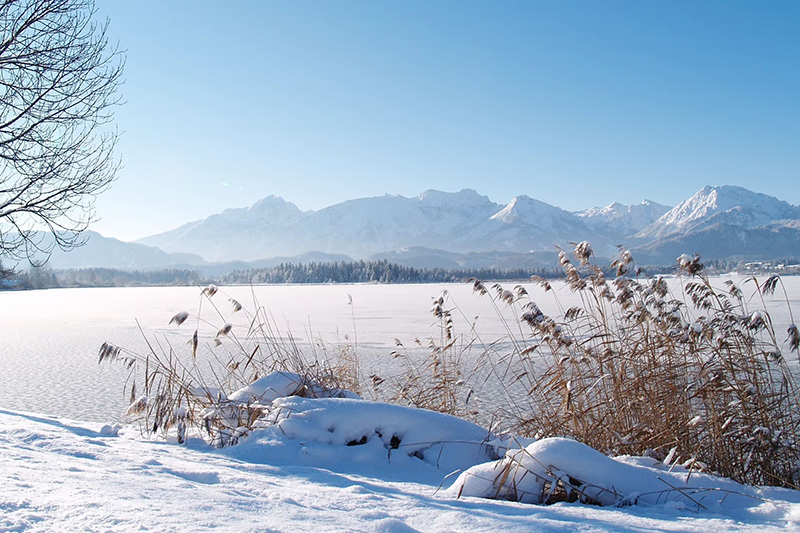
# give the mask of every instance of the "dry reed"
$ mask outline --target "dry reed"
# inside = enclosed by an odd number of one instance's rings
[[[358,371],[354,345],[346,342],[337,344],[338,353],[334,354],[319,341],[311,344],[310,357],[305,354],[292,334],[281,332],[273,318],[253,294],[254,311],[250,311],[235,299],[229,298],[232,314],[243,313],[247,325],[240,337],[229,315],[216,306],[213,297],[223,291],[211,284],[201,290],[197,315],[182,311],[173,316],[169,323],[179,327],[194,320],[194,329],[188,341],[188,352],[174,348],[167,337],[151,339],[141,330],[147,349],[143,354],[105,342],[100,349],[100,362],[115,361],[125,364],[131,370],[124,390],[131,403],[126,415],[139,423],[145,433],[151,434],[175,432],[179,443],[184,442],[191,427],[197,430],[217,446],[234,444],[252,429],[267,408],[258,401],[229,401],[228,394],[244,387],[273,372],[288,372],[297,376],[297,385],[292,394],[309,397],[340,395],[348,390],[358,392]],[[214,320],[205,319],[204,304],[211,307]]]
[[[673,295],[664,278],[641,280],[635,276],[632,255],[623,248],[615,264],[619,277],[608,282],[601,268],[592,263],[591,246],[582,242],[575,248],[576,266],[562,250],[560,257],[568,288],[579,295],[581,304],[552,317],[544,314],[521,285],[510,291],[496,284],[490,288],[478,280],[473,280],[475,291],[515,310],[528,331],[509,342],[510,352],[501,357],[487,350],[482,363],[504,378],[507,410],[503,413],[515,431],[529,437],[568,436],[610,455],[628,454],[652,456],[668,463],[715,472],[745,483],[798,487],[800,416],[796,376],[788,368],[768,312],[752,308],[737,284],[727,280],[724,289],[715,288],[704,274],[698,257],[681,256],[678,266],[682,275],[682,294]],[[761,283],[751,278],[757,298],[772,295],[782,283],[776,275]],[[797,327],[790,327],[786,349],[797,352]],[[549,281],[535,277],[534,281],[549,291]]]

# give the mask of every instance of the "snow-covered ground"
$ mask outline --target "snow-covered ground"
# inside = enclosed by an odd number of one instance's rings
[[[395,450],[391,457],[375,438],[360,447],[316,440],[312,429],[301,435],[260,429],[239,445],[216,451],[197,438],[185,445],[145,440],[134,429],[0,410],[0,531],[316,531],[374,531],[378,532],[443,531],[777,531],[800,530],[800,492],[780,489],[742,490],[753,496],[731,495],[732,505],[714,505],[705,510],[677,502],[621,507],[601,507],[575,503],[544,506],[458,496],[452,490],[438,489],[445,473],[433,464]],[[344,422],[343,411],[330,420]],[[370,418],[364,411],[355,415]]]
[[[607,458],[573,441],[542,441],[506,452],[496,436],[473,424],[434,413],[358,400],[275,398],[272,420],[234,446],[216,450],[197,437],[185,444],[143,438],[135,427],[117,425],[123,411],[121,367],[96,366],[97,348],[103,340],[138,339],[132,318],[139,317],[145,329],[169,334],[168,316],[197,304],[196,288],[152,289],[71,290],[5,294],[0,319],[4,342],[0,380],[0,531],[296,531],[539,531],[800,531],[800,491],[740,486],[729,481],[673,469],[646,458]],[[290,325],[308,323],[332,340],[351,331],[355,314],[360,350],[366,364],[378,364],[396,337],[406,340],[435,327],[426,312],[432,297],[447,289],[468,318],[491,316],[486,300],[471,295],[468,285],[443,286],[332,286],[264,288],[259,298]],[[505,479],[532,493],[546,489],[538,476],[561,475],[583,481],[600,501],[624,506],[563,503],[545,506],[478,498],[509,491],[494,484],[496,474],[510,463],[515,467]],[[788,278],[789,292],[796,309],[800,278]],[[250,288],[226,289],[245,302]],[[503,330],[488,324],[489,338]],[[782,323],[780,302],[773,318]],[[450,475],[471,468],[470,474]]]

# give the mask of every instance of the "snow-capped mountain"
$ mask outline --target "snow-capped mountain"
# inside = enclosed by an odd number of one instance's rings
[[[292,242],[282,244],[329,252],[346,253],[354,257],[363,258],[375,253],[413,246],[425,246],[460,252],[471,247],[475,244],[470,238],[482,223],[502,207],[473,190],[466,189],[456,193],[446,193],[438,191],[427,191],[417,197],[410,198],[394,195],[349,200],[308,214],[296,224],[286,227],[287,234],[292,235]]]
[[[524,196],[517,197],[505,206],[495,203],[473,190],[467,189],[455,193],[430,190],[411,198],[394,195],[349,200],[317,211],[302,212],[293,205],[275,197],[268,198],[269,210],[263,208],[264,200],[247,209],[230,210],[139,241],[171,252],[192,251],[211,261],[253,260],[280,255],[296,255],[312,250],[328,253],[341,253],[357,258],[365,258],[378,253],[418,246],[457,253],[493,251],[552,251],[555,244],[565,245],[569,240],[592,239],[598,248],[611,243],[569,212]]]
[[[569,212],[527,196],[517,196],[499,211],[490,217],[484,227],[489,232],[483,237],[491,243],[492,248],[484,248],[479,251],[504,250],[521,252],[540,251],[553,251],[555,245],[564,246],[571,241],[589,240],[593,242],[596,249],[609,251],[613,249],[613,243],[604,235],[596,232],[582,220]]]
[[[200,256],[188,253],[167,253],[156,247],[135,243],[124,242],[117,239],[105,237],[93,231],[87,231],[82,234],[84,244],[66,252],[54,245],[52,233],[40,232],[36,239],[43,248],[53,248],[49,257],[43,253],[33,254],[32,259],[38,262],[46,262],[49,267],[60,269],[91,267],[123,269],[129,270],[163,268],[191,265],[203,262]],[[4,260],[3,265],[8,268],[27,269],[30,263],[26,260],[18,261]]]
[[[749,260],[771,260],[800,256],[800,221],[795,220],[774,223],[754,228],[748,228],[736,225],[724,224],[713,224],[688,233],[675,233],[633,249],[634,255],[641,264],[672,264],[679,255],[686,253],[697,254],[706,259]]]
[[[598,256],[612,257],[619,243],[631,248],[639,264],[670,264],[682,253],[697,253],[706,258],[771,259],[800,256],[800,208],[773,197],[732,186],[705,187],[673,209],[649,200],[633,206],[615,203],[574,213],[521,194],[503,206],[469,188],[455,193],[430,190],[414,197],[388,195],[350,200],[315,211],[305,211],[279,197],[270,195],[247,208],[230,209],[131,244],[88,233],[89,244],[68,254],[55,252],[49,264],[56,268],[76,268],[92,266],[139,269],[179,266],[215,274],[243,268],[273,265],[280,262],[341,261],[364,259],[385,259],[408,266],[450,268],[508,268],[556,265],[554,246],[570,249],[570,242],[589,240]]]
[[[490,219],[509,224],[519,223],[534,226],[553,231],[559,231],[565,227],[572,227],[584,229],[584,227],[571,213],[524,195],[513,198],[502,210],[493,215]]]
[[[800,255],[796,233],[800,233],[800,207],[737,186],[706,187],[673,209],[649,200],[630,206],[619,203],[572,213],[524,195],[512,199],[507,205],[498,204],[470,188],[454,193],[429,190],[413,198],[391,195],[350,200],[315,211],[303,211],[279,197],[270,196],[247,208],[231,209],[139,241],[172,252],[195,253],[210,261],[256,261],[279,256],[294,257],[312,251],[327,254],[340,254],[357,259],[396,257],[398,261],[415,266],[483,264],[505,264],[513,254],[537,254],[537,262],[557,246],[568,247],[570,242],[589,240],[598,256],[611,256],[619,243],[641,252],[640,262],[672,263],[675,251],[718,257],[762,257],[782,251],[781,256]]]
[[[668,263],[679,253],[696,253],[708,259],[772,259],[800,255],[800,208],[770,196],[734,186],[706,186],[694,195],[671,210],[636,235],[637,245],[634,251],[641,261],[656,263]]]
[[[203,253],[203,249],[217,247],[219,240],[227,239],[230,235],[266,227],[282,227],[298,221],[304,214],[297,206],[279,197],[272,195],[258,201],[249,208],[238,208],[226,209],[220,213],[212,215],[203,220],[191,222],[167,232],[141,239],[140,243],[160,248],[166,251],[190,250],[197,249],[204,256],[213,254]],[[224,261],[230,258],[219,258]]]
[[[690,198],[669,211],[635,236],[639,238],[651,240],[668,236],[677,233],[685,234],[718,224],[722,224],[750,229],[765,225],[782,219],[800,219],[800,208],[767,195],[753,192],[738,186],[706,186]]]
[[[574,213],[579,217],[583,219],[589,226],[597,231],[619,238],[629,237],[638,233],[650,225],[670,210],[670,207],[646,199],[642,203],[635,205],[627,205],[615,202],[605,207],[596,207]]]

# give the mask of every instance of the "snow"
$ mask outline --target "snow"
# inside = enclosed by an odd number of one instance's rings
[[[578,226],[579,222],[573,214],[535,199],[522,195],[514,198],[501,210],[492,216],[490,220],[496,220],[508,224],[519,222],[523,224],[536,226],[552,231],[564,225],[573,226]]]
[[[166,339],[176,347],[184,347],[193,330],[191,322],[178,327],[168,322],[178,311],[196,309],[199,289],[194,287],[154,287],[144,288],[71,289],[5,292],[0,310],[0,336],[4,342],[0,354],[0,408],[41,412],[75,419],[102,422],[122,417],[129,401],[121,392],[128,372],[123,365],[97,365],[98,348],[105,341],[143,354],[148,350],[136,321],[150,338]],[[389,376],[394,360],[387,355],[396,348],[394,340],[399,338],[410,350],[416,336],[424,342],[440,333],[430,320],[431,299],[446,290],[450,298],[470,321],[457,322],[457,333],[468,333],[472,318],[477,316],[476,329],[487,343],[503,338],[506,332],[491,306],[491,299],[475,297],[471,284],[415,285],[336,285],[225,287],[221,307],[229,309],[226,298],[233,298],[247,306],[259,301],[271,311],[281,332],[292,331],[304,350],[309,346],[303,323],[318,338],[332,346],[343,343],[343,336],[354,333],[353,312],[357,329],[359,362],[362,375]],[[545,314],[558,313],[554,293],[565,309],[580,304],[579,296],[570,292],[563,281],[553,280],[551,293],[532,283],[522,284]],[[782,341],[791,322],[783,296],[766,299],[766,309]],[[800,309],[800,276],[783,277],[793,309]],[[489,383],[475,395],[488,404],[503,397],[498,388]],[[742,284],[745,279],[736,275],[712,278],[712,284],[722,288],[726,279]],[[200,344],[213,342],[218,325],[205,331],[201,328]],[[680,278],[667,279],[673,290],[680,290]],[[234,334],[247,326],[247,322],[234,322]],[[412,356],[423,356],[428,349],[421,349]],[[86,394],[91,393],[94,403],[85,402]],[[474,359],[464,360],[466,366],[474,365]],[[348,295],[352,296],[353,306],[348,305]],[[242,321],[241,312],[232,316]]]
[[[249,385],[234,392],[227,399],[237,402],[271,402],[277,398],[290,395],[296,392],[302,386],[303,378],[297,374],[286,372],[275,372],[258,379]]]
[[[610,458],[581,443],[566,438],[546,438],[533,443],[521,450],[510,450],[504,458],[493,463],[480,464],[467,470],[460,475],[449,492],[463,496],[506,498],[512,495],[521,501],[537,503],[547,499],[549,485],[560,481],[581,500],[607,506],[645,505],[713,512],[744,519],[750,513],[762,514],[766,505],[770,512],[786,515],[794,515],[793,503],[767,500],[763,492],[784,492],[789,499],[796,499],[800,494],[796,491],[754,488],[703,473],[690,472],[684,468],[665,465],[653,459],[628,457]]]
[[[310,387],[295,374],[278,371],[237,390],[197,389],[195,395],[242,404],[258,403],[269,407],[269,416],[235,446],[217,449],[195,436],[183,445],[143,437],[135,427],[105,422],[114,418],[100,393],[83,382],[78,389],[69,389],[71,368],[78,368],[79,355],[60,360],[76,339],[50,333],[52,349],[31,349],[36,337],[22,326],[42,328],[61,322],[78,337],[89,339],[101,325],[132,313],[124,298],[113,298],[116,310],[90,306],[97,315],[83,316],[80,328],[60,314],[80,315],[76,309],[47,300],[24,300],[10,294],[5,336],[5,374],[25,383],[22,392],[0,378],[1,388],[16,391],[17,409],[28,409],[43,397],[40,385],[56,394],[35,409],[65,409],[72,401],[87,405],[87,411],[102,417],[88,423],[0,408],[0,531],[163,531],[167,530],[290,531],[300,528],[316,531],[755,531],[800,530],[800,491],[749,487],[641,457],[608,457],[570,440],[515,441],[471,423],[428,411],[347,398],[286,398],[300,387]],[[536,505],[484,498],[498,494],[494,481],[503,465],[497,459],[525,464],[525,470],[594,487],[596,499],[609,497],[605,507],[575,503]],[[415,302],[422,296],[427,309],[436,287],[427,287],[415,296],[408,287],[346,287],[301,288],[312,291],[338,291],[331,299],[346,307],[346,295],[353,292],[359,315],[384,336],[388,330],[404,339],[420,331],[420,323],[382,307],[371,312],[358,290],[388,291],[385,301],[401,295]],[[184,291],[188,302],[195,302],[197,290],[168,290],[165,299],[148,289],[140,311],[156,309],[151,320],[163,328],[177,309],[164,304]],[[305,314],[310,306],[297,296],[299,288],[271,287],[262,298],[278,308],[294,300]],[[480,299],[459,299],[468,317],[482,314]],[[517,488],[531,481],[530,495],[542,492],[533,474],[517,480]],[[24,359],[38,374],[28,378],[10,359]],[[71,291],[46,291],[38,295],[73,300]],[[95,366],[97,342],[92,339],[86,357]],[[98,302],[129,291],[98,291]],[[38,352],[48,362],[44,367],[32,366]],[[367,326],[359,330],[360,343],[368,343]],[[689,486],[691,491],[668,490],[668,485]],[[341,317],[318,303],[314,310]],[[48,378],[45,370],[56,367],[58,375]],[[377,318],[391,314],[391,327]],[[15,344],[14,329],[27,343]],[[233,295],[243,300],[248,287]],[[447,289],[459,297],[459,285]]]
[[[750,191],[741,187],[731,186],[706,186],[691,197],[666,213],[636,236],[642,238],[657,238],[681,231],[685,231],[691,227],[697,227],[705,221],[709,223],[722,222],[748,228],[754,228],[782,219],[797,219],[800,215],[800,208],[767,195]]]
[[[431,189],[413,198],[394,195],[349,200],[312,212],[302,212],[294,205],[276,197],[265,198],[248,209],[231,209],[165,233],[141,239],[141,243],[159,247],[167,252],[200,253],[206,260],[226,262],[232,260],[256,261],[271,257],[294,256],[313,250],[330,254],[344,254],[357,260],[413,247],[422,247],[455,253],[532,250],[548,252],[571,241],[589,239],[600,254],[613,254],[617,243],[633,245],[660,240],[676,233],[684,235],[717,225],[723,225],[751,229],[782,221],[777,227],[789,228],[800,216],[800,208],[773,197],[733,186],[707,187],[672,209],[649,200],[629,206],[617,202],[576,212],[569,212],[525,195],[517,196],[505,205],[498,204],[469,188],[452,194]],[[742,250],[729,250],[726,255],[741,255]]]
[[[420,205],[431,208],[453,210],[457,211],[466,210],[482,210],[493,203],[489,198],[472,189],[463,189],[456,193],[451,193],[434,190],[428,190],[419,195],[417,199]]]
[[[402,406],[350,399],[311,399],[288,397],[274,401],[273,418],[268,426],[258,431],[240,447],[230,449],[238,456],[243,453],[249,456],[261,454],[263,443],[270,443],[282,439],[295,440],[303,443],[303,453],[312,459],[318,457],[323,460],[330,455],[331,448],[351,447],[358,448],[359,460],[374,464],[391,463],[402,464],[422,462],[438,470],[432,481],[440,482],[446,474],[498,458],[489,442],[495,440],[494,435],[482,428],[465,420],[435,412]]]
[[[596,207],[574,213],[595,230],[615,232],[622,236],[632,235],[641,231],[669,211],[671,208],[646,199],[637,205],[627,205],[615,202],[605,207]]]
[[[145,439],[132,427],[74,421],[0,409],[0,467],[3,473],[0,495],[0,531],[293,531],[297,530],[398,532],[483,531],[783,531],[800,528],[800,492],[784,489],[743,487],[730,481],[693,473],[689,485],[718,489],[691,496],[702,501],[702,509],[676,491],[664,498],[662,478],[675,486],[685,484],[687,472],[678,468],[671,472],[651,459],[627,457],[612,459],[567,439],[546,439],[506,452],[509,442],[493,436],[479,426],[437,413],[350,399],[308,399],[293,397],[276,400],[273,420],[235,446],[216,450],[197,437],[183,444]],[[480,498],[480,490],[469,488],[458,497],[459,482],[477,477],[463,473],[453,488],[445,488],[455,476],[445,476],[450,467],[483,464],[477,470],[491,474],[495,464],[482,462],[491,456],[492,446],[542,472],[541,464],[551,465],[548,471],[572,476],[627,497],[625,507],[602,507],[577,503],[538,505]],[[347,443],[365,436],[365,443],[357,445]],[[393,445],[391,436],[401,436]],[[438,440],[440,448],[429,446]]]
[[[582,219],[566,211],[526,196],[518,196],[505,206],[494,202],[472,189],[466,189],[453,193],[430,190],[410,199],[396,194],[349,200],[314,211],[304,212],[280,198],[265,198],[249,208],[231,209],[167,232],[137,241],[172,252],[187,250],[200,251],[205,260],[226,262],[233,259],[251,261],[280,256],[295,256],[313,250],[326,253],[345,254],[356,259],[365,259],[375,255],[417,246],[450,252],[513,251],[534,249],[550,252],[555,244],[565,243],[574,238],[591,238],[596,247],[609,239],[592,234]],[[530,234],[531,225],[539,230],[535,239]]]

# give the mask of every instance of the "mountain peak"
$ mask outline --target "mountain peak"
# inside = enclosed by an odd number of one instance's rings
[[[489,198],[480,194],[476,191],[472,189],[464,189],[453,193],[430,189],[424,192],[417,197],[418,201],[423,205],[437,207],[443,207],[445,206],[458,209],[474,208],[476,206],[488,206],[493,204]]]
[[[610,232],[618,238],[622,238],[637,233],[652,223],[669,210],[669,207],[645,199],[640,204],[628,205],[615,201],[605,207],[594,207],[575,214],[582,219],[591,227],[600,232]]]
[[[486,198],[485,196],[481,195],[473,189],[466,188],[456,192],[447,192],[434,189],[429,189],[419,195],[418,199],[422,201],[427,200],[451,198]]]
[[[638,234],[637,237],[648,238],[656,238],[714,223],[721,223],[748,228],[754,228],[761,225],[765,225],[775,220],[796,218],[800,217],[800,209],[776,198],[765,194],[754,192],[742,187],[729,185],[717,186],[706,185],[691,197],[668,212]]]
[[[573,217],[573,215],[559,208],[525,195],[521,195],[515,197],[501,210],[493,215],[490,219],[500,221],[506,223],[512,223],[518,221],[526,224],[549,227],[560,220],[564,221]]]
[[[265,208],[269,208],[273,206],[280,206],[285,205],[288,203],[281,197],[273,194],[263,198],[255,202],[249,209],[251,211],[259,211]]]
[[[605,206],[572,213],[526,195],[516,196],[503,206],[471,189],[447,192],[432,189],[411,197],[388,195],[349,200],[315,211],[301,211],[293,204],[276,195],[267,196],[247,208],[232,209],[140,241],[173,252],[204,253],[207,260],[224,261],[233,259],[252,260],[278,256],[291,257],[312,250],[364,258],[373,254],[419,246],[454,253],[531,250],[546,251],[570,241],[590,240],[596,250],[611,253],[617,243],[641,246],[644,241],[666,241],[678,234],[720,234],[706,229],[713,227],[740,229],[762,227],[775,222],[774,233],[783,235],[785,224],[776,224],[778,220],[800,220],[800,208],[766,195],[735,186],[705,186],[673,210],[648,199],[630,206],[616,201]],[[735,245],[726,244],[732,256],[744,252],[738,241]],[[640,237],[641,241],[630,241],[631,236]]]
[[[274,195],[270,195],[254,203],[247,211],[247,215],[262,218],[267,218],[289,222],[294,220],[302,215],[302,211],[293,203],[285,201],[282,197]]]

